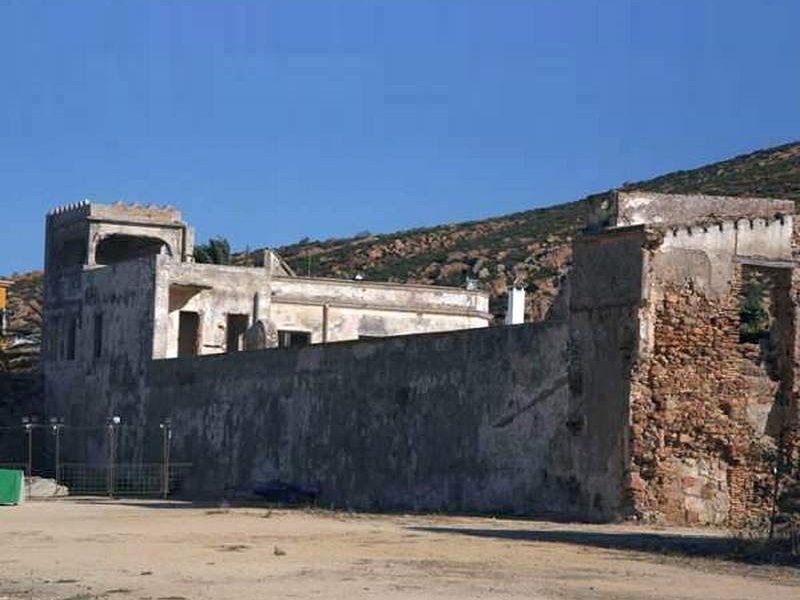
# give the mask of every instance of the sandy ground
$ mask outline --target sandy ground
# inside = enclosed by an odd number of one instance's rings
[[[630,525],[596,526],[468,517],[365,515],[309,510],[194,507],[177,503],[65,500],[28,503],[18,507],[0,507],[0,600],[23,598],[89,600],[94,598],[172,600],[188,599],[309,598],[355,599],[359,598],[692,599],[743,599],[800,598],[800,568],[747,565],[720,559],[722,539],[706,531],[653,529]],[[672,552],[679,547],[704,555],[690,558]]]

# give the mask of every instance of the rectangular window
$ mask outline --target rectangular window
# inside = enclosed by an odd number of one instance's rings
[[[69,320],[68,327],[67,336],[66,359],[71,361],[75,359],[76,355],[77,337],[77,333],[78,319],[73,317]]]
[[[200,317],[197,312],[185,311],[180,311],[179,316],[178,347],[178,357],[195,356],[198,354],[199,342],[199,333]]]
[[[311,344],[311,332],[289,331],[278,331],[278,344],[280,348],[301,347],[307,346]]]
[[[245,314],[227,314],[226,342],[226,352],[237,352],[243,350],[243,340],[244,334],[247,329],[249,322],[249,316]]]
[[[46,334],[44,338],[45,344],[44,348],[51,359],[55,360],[59,360],[62,358],[62,354],[61,350],[62,346],[61,339],[61,320],[60,316],[53,316],[48,322],[45,332]]]
[[[102,353],[103,339],[103,317],[102,313],[96,313],[94,319],[94,357],[97,358],[101,357]]]

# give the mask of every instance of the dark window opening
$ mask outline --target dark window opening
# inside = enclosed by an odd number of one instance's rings
[[[243,350],[243,339],[249,323],[249,316],[245,314],[227,314],[226,345],[226,352],[237,352]]]
[[[59,359],[62,346],[61,342],[62,336],[60,335],[62,330],[61,316],[54,316],[51,321],[52,331],[49,327],[46,331],[45,342],[45,349],[48,354],[54,361]],[[56,335],[52,335],[54,331]]]
[[[179,316],[178,347],[178,357],[195,356],[198,354],[199,344],[199,333],[200,317],[198,313],[189,311],[180,311]]]
[[[102,313],[96,313],[94,319],[94,357],[97,358],[101,357],[102,353],[103,339],[103,317]]]
[[[63,242],[57,254],[55,262],[61,267],[64,268],[84,265],[86,261],[86,243],[82,240],[76,239]]]
[[[95,264],[112,264],[121,262],[164,253],[171,255],[169,247],[163,240],[157,238],[119,234],[112,234],[102,239],[97,245],[95,252]]]
[[[278,331],[278,344],[280,348],[303,347],[311,344],[311,333],[307,332],[293,331]]]
[[[77,327],[78,323],[76,317],[69,320],[67,335],[66,360],[75,360],[76,355],[77,335]]]

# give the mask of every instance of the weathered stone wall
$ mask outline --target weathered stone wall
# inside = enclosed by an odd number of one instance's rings
[[[572,471],[572,455],[603,454],[603,447],[589,448],[586,437],[569,434],[570,395],[566,372],[568,329],[562,322],[336,344],[293,350],[269,350],[232,355],[155,361],[149,365],[145,415],[148,423],[156,424],[165,416],[171,417],[175,431],[173,457],[192,461],[197,467],[187,484],[191,492],[216,494],[275,478],[299,484],[320,485],[323,502],[360,508],[393,508],[470,511],[552,512],[586,518],[610,518],[613,506],[579,501],[581,483]]]
[[[49,291],[47,310],[84,311],[87,328],[95,306],[110,306],[123,355],[108,354],[108,362],[51,360],[47,371],[58,409],[70,408],[69,418],[96,425],[116,413],[133,429],[158,435],[158,423],[170,416],[175,431],[173,458],[195,463],[186,492],[218,495],[275,478],[298,484],[319,485],[325,502],[354,507],[502,511],[607,520],[632,515],[678,523],[736,524],[768,512],[776,450],[796,447],[798,341],[795,330],[799,286],[792,268],[792,215],[764,214],[743,218],[737,213],[730,219],[671,226],[649,224],[615,229],[575,241],[574,266],[559,303],[559,319],[541,324],[402,337],[292,349],[152,361],[153,342],[170,330],[154,319],[169,302],[170,270],[155,267],[164,257],[88,272],[83,279],[67,277]],[[743,282],[755,272],[764,287],[768,327],[754,340],[742,335],[741,309]],[[137,461],[160,447],[139,435],[120,438],[120,452]],[[245,312],[257,282],[230,291]],[[181,265],[194,276],[205,267]],[[100,438],[93,453],[103,456]],[[772,204],[747,205],[766,211]],[[135,339],[133,354],[124,338]],[[91,346],[79,355],[91,358]]]
[[[565,319],[540,324],[399,337],[292,349],[152,361],[148,366],[141,397],[132,402],[129,389],[112,398],[125,423],[136,423],[153,432],[165,417],[171,417],[175,433],[173,458],[195,463],[186,492],[218,495],[275,478],[298,484],[320,485],[323,502],[359,508],[518,512],[603,520],[621,518],[627,511],[624,483],[627,470],[629,377],[637,347],[637,318],[641,302],[645,232],[639,228],[578,245],[574,275],[563,291],[572,295]]]
[[[70,425],[102,425],[117,407],[116,403],[123,397],[134,403],[145,383],[144,366],[151,360],[154,320],[155,256],[63,276],[57,280],[57,285],[49,285],[45,302],[44,357],[43,368],[46,385],[47,413],[51,416],[65,417]],[[70,359],[68,331],[74,321],[74,357]]]
[[[568,364],[571,397],[569,434],[577,451],[570,456],[570,468],[575,478],[575,487],[581,491],[579,502],[586,508],[615,517],[628,514],[628,500],[622,488],[627,475],[629,460],[629,416],[630,376],[639,348],[639,316],[645,275],[643,263],[647,233],[643,228],[630,228],[596,236],[588,236],[576,241],[574,246],[575,260],[569,286],[570,351]]]
[[[173,458],[195,463],[186,492],[218,495],[275,478],[298,484],[319,485],[325,502],[361,508],[518,512],[603,520],[621,518],[626,512],[624,486],[627,465],[629,376],[637,347],[637,317],[641,301],[645,232],[641,228],[578,244],[567,319],[542,324],[420,335],[310,347],[149,362],[140,399],[132,400],[128,389],[111,399],[125,423],[136,423],[153,432],[165,417],[173,419]]]
[[[754,260],[742,255],[754,247],[736,244],[737,228],[729,222],[712,229],[670,234],[652,247],[646,260],[649,281],[643,313],[649,332],[632,375],[630,500],[634,515],[680,523],[737,524],[766,515],[770,511],[775,455],[780,439],[792,444],[790,426],[797,408],[793,408],[794,309],[791,292],[791,265]],[[743,339],[740,312],[742,304],[742,272],[757,269],[768,293],[769,335],[754,342]],[[785,246],[779,247],[775,260],[784,258]],[[766,244],[758,249],[765,253],[770,247]]]
[[[152,335],[159,330],[152,301],[152,286],[168,274],[157,267],[165,259],[153,258],[89,271],[66,287],[72,291],[62,304],[87,316],[76,361],[49,361],[50,415],[65,415],[71,425],[97,426],[112,414],[121,416],[124,425],[118,453],[128,461],[159,460],[158,423],[170,416],[175,431],[173,459],[195,463],[186,492],[217,495],[275,478],[295,483],[320,485],[324,501],[352,507],[504,511],[604,520],[622,517],[627,415],[627,374],[630,369],[641,283],[631,273],[641,272],[640,231],[597,249],[584,248],[576,271],[574,311],[545,324],[387,338],[382,340],[327,344],[296,350],[269,350],[169,360],[149,360]],[[98,307],[108,312],[111,339],[119,341],[100,362],[92,359],[91,314]],[[106,455],[102,431],[76,447],[64,444],[65,460],[103,461]],[[609,270],[622,285],[602,279]]]

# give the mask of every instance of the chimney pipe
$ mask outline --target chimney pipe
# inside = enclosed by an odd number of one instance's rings
[[[511,325],[522,324],[525,320],[525,292],[524,288],[513,287],[508,294],[508,304],[505,319],[505,325]]]

